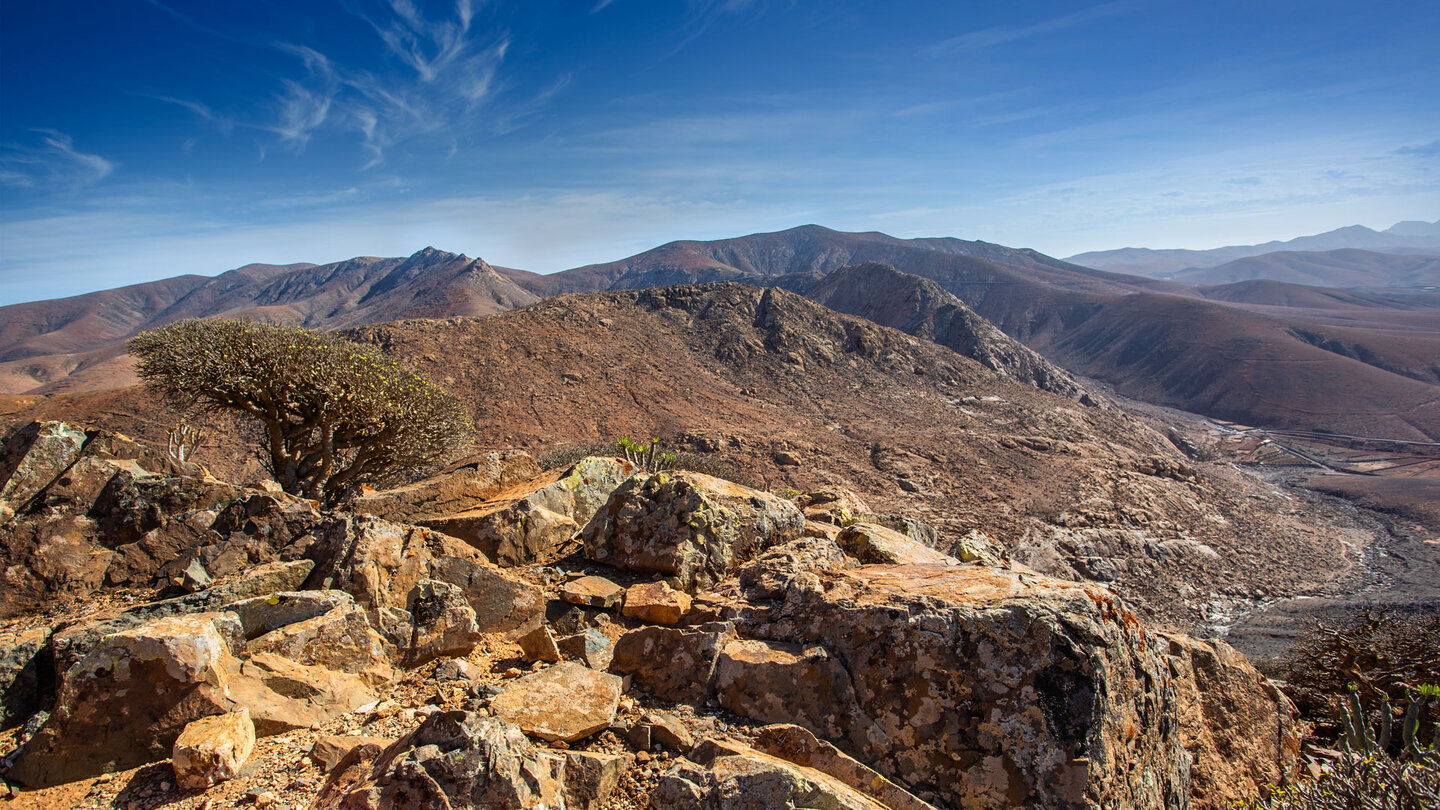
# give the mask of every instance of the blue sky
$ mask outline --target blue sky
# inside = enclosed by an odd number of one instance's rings
[[[428,244],[540,273],[614,259],[678,238],[719,238],[810,223],[905,236],[954,236],[1035,248],[1056,256],[1129,245],[1197,248],[1291,237],[1356,223],[1382,228],[1402,219],[1440,218],[1440,97],[1433,78],[1440,3],[1259,0],[1068,2],[767,2],[763,0],[559,0],[424,2],[417,0],[88,0],[0,0],[0,303],[58,296],[190,272],[211,274],[249,262],[333,261],[357,255],[406,255]]]

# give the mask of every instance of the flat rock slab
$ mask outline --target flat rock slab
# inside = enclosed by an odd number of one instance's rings
[[[623,588],[610,580],[597,576],[585,576],[563,585],[560,596],[569,603],[588,607],[608,609],[617,606],[625,592]]]
[[[665,581],[635,585],[626,590],[622,612],[624,616],[638,619],[645,622],[670,626],[678,624],[690,607],[692,602],[690,595],[670,587]]]
[[[518,726],[530,735],[553,741],[573,742],[608,727],[614,720],[622,688],[622,679],[617,676],[596,671],[577,663],[567,662],[518,679],[492,700],[491,709],[502,719]]]

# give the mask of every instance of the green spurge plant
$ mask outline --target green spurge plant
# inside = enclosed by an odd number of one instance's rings
[[[639,469],[653,473],[672,468],[678,457],[672,453],[665,453],[660,450],[660,439],[654,437],[647,442],[636,442],[626,435],[617,440],[625,458]]]

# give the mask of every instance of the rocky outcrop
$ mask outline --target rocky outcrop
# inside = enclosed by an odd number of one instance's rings
[[[1183,744],[1193,758],[1191,805],[1195,810],[1223,810],[1262,794],[1266,786],[1285,784],[1296,775],[1300,766],[1300,738],[1295,707],[1277,687],[1265,679],[1241,654],[1223,642],[1204,641],[1176,634],[1162,636],[1179,700],[1179,725]]]
[[[544,609],[543,595],[538,587],[487,562],[479,552],[457,539],[426,528],[403,525],[365,516],[338,516],[320,531],[308,555],[319,561],[306,586],[345,590],[354,596],[358,604],[373,613],[384,607],[406,609],[411,591],[423,580],[432,579],[458,586],[476,614],[477,630],[482,633],[513,630]]]
[[[799,538],[805,519],[793,502],[699,473],[681,471],[635,476],[619,487],[583,531],[586,555],[593,560],[624,569],[658,573],[678,580],[683,590],[691,592],[713,586],[766,547]]]
[[[167,617],[136,628],[107,636],[67,673],[50,718],[25,747],[7,777],[30,787],[48,786],[106,772],[125,769],[169,757],[174,741],[191,720],[228,712],[235,706],[228,693],[229,674],[233,665],[232,652],[243,640],[238,620],[231,613]]]
[[[316,810],[400,808],[451,808],[455,810],[506,810],[564,808],[565,757],[533,746],[520,729],[499,719],[462,711],[445,711],[431,715],[413,732],[389,748],[371,763],[360,762],[353,752],[332,775],[315,803]]]
[[[52,676],[44,670],[53,666],[53,661],[47,661],[41,654],[47,644],[50,633],[46,627],[25,629],[11,629],[0,633],[0,729],[6,729],[22,723],[42,706],[42,689]]]
[[[394,521],[414,523],[471,510],[491,499],[504,490],[541,473],[533,457],[522,451],[512,450],[489,454],[463,462],[443,473],[410,485],[383,491],[365,491],[348,507],[354,512],[382,517]]]
[[[28,506],[32,499],[53,482],[76,461],[89,437],[83,431],[60,422],[33,422],[10,437],[0,454],[0,525],[4,525],[19,511]]]
[[[843,529],[836,538],[836,543],[847,553],[863,563],[897,565],[956,565],[959,561],[892,529],[870,523],[855,523]]]
[[[781,603],[735,603],[736,625],[751,640],[726,643],[715,684],[732,708],[769,722],[803,725],[885,774],[953,806],[995,808],[1025,805],[1063,808],[1103,805],[1182,808],[1188,799],[1190,758],[1181,745],[1174,680],[1158,642],[1112,594],[1100,588],[976,566],[869,566],[835,574],[824,588],[794,592]]]
[[[635,471],[634,465],[619,458],[588,457],[563,470],[555,470],[511,486],[491,499],[464,511],[451,511],[416,521],[461,539],[480,550],[491,560],[503,566],[513,566],[552,561],[606,501],[612,491]]]

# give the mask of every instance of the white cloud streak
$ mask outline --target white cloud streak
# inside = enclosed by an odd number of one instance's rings
[[[933,56],[970,53],[1058,32],[1124,11],[1136,4],[1132,0],[1121,0],[1121,2],[1109,2],[1021,27],[994,27],[966,33],[939,42],[929,48],[928,52]]]
[[[75,147],[71,136],[52,129],[34,129],[41,137],[42,144],[37,146],[10,144],[0,147],[0,184],[29,188],[47,184],[77,188],[93,185],[110,176],[119,164],[96,154],[83,152]]]

